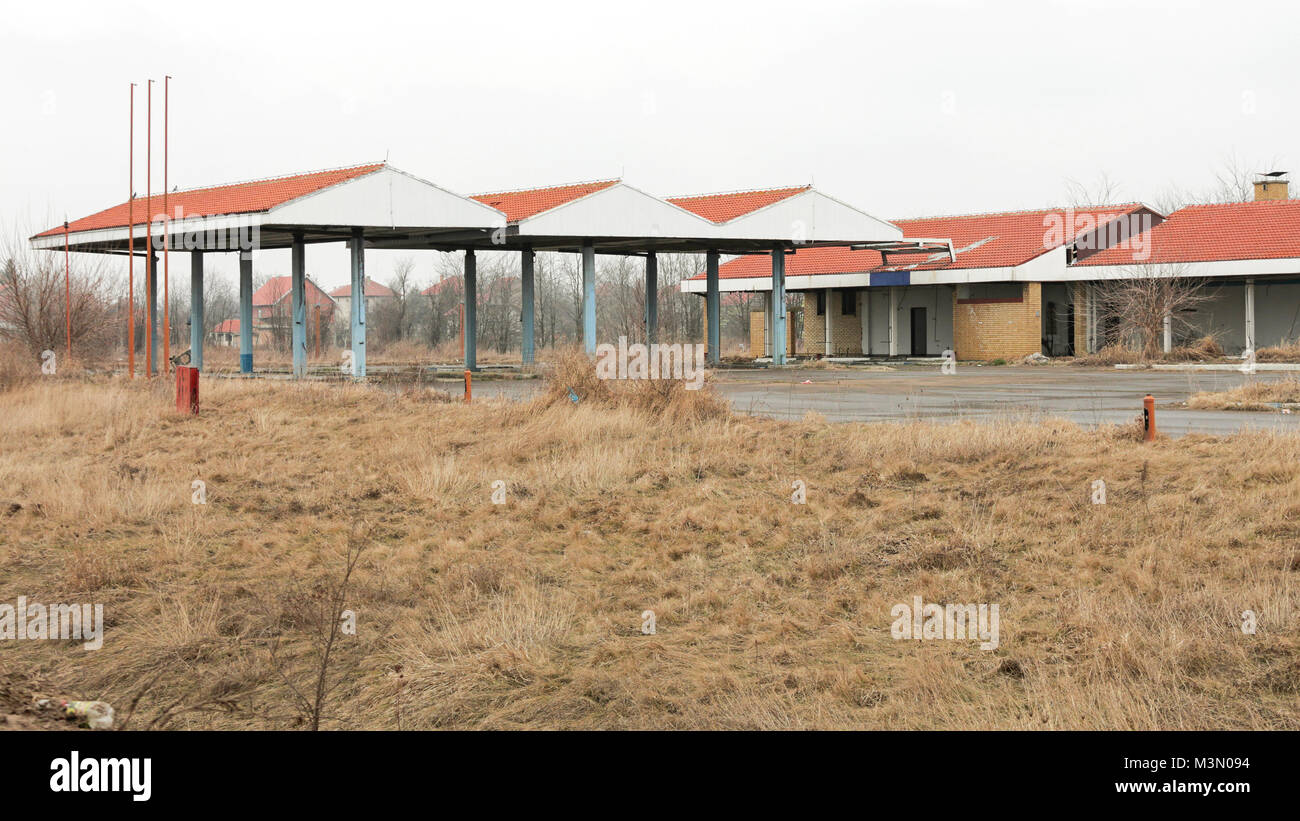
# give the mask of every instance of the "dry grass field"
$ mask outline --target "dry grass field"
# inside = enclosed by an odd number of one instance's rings
[[[792,423],[732,415],[708,392],[597,382],[567,359],[547,392],[530,403],[459,403],[427,391],[205,379],[201,417],[175,414],[167,385],[62,377],[13,382],[0,396],[0,601],[102,602],[107,623],[102,650],[85,651],[77,641],[0,641],[0,692],[9,711],[34,694],[108,700],[129,729],[266,728],[364,728],[1094,728],[1099,729],[1300,728],[1300,439],[1268,433],[1139,442],[1131,431],[1046,424],[829,424],[815,417]],[[1000,604],[1000,647],[986,651],[970,640],[893,640],[891,607],[923,601]],[[356,635],[328,636],[338,604],[356,614]],[[1092,504],[1092,483],[1106,481],[1106,504]],[[642,634],[642,611],[655,611],[656,633]],[[1256,634],[1242,632],[1244,610],[1258,614]],[[806,482],[806,504],[791,503],[794,481]],[[206,504],[193,504],[194,480],[205,482]],[[496,481],[504,482],[504,504],[491,500]]]
[[[1276,410],[1276,402],[1289,404],[1300,403],[1300,381],[1292,374],[1287,378],[1269,382],[1253,381],[1225,391],[1197,393],[1188,400],[1188,407],[1200,409],[1210,409],[1260,411]]]

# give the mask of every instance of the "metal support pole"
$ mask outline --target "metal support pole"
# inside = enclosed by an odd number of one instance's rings
[[[713,366],[717,366],[720,361],[720,306],[719,283],[719,252],[710,249],[706,254],[706,314],[708,334],[707,339],[707,351],[708,363]]]
[[[364,232],[361,227],[353,228],[350,244],[351,269],[350,276],[350,339],[353,362],[353,378],[359,380],[365,379],[367,371],[366,352],[366,340],[367,332],[366,321]]]
[[[824,355],[827,357],[833,356],[831,311],[834,293],[834,289],[826,288],[824,294]]]
[[[307,369],[306,352],[305,258],[305,244],[301,233],[295,233],[292,240],[291,253],[291,287],[292,333],[291,341],[294,379],[300,379],[306,376]]]
[[[583,335],[584,347],[588,355],[594,355],[596,348],[596,296],[595,289],[595,259],[594,246],[589,242],[585,242],[582,247],[583,322]]]
[[[889,287],[889,315],[888,319],[889,339],[889,356],[894,357],[899,354],[898,313],[900,305],[901,289],[897,287]]]
[[[464,321],[463,325],[464,345],[464,365],[466,369],[472,371],[477,370],[476,353],[477,312],[476,261],[475,252],[471,250],[465,250],[463,274],[464,282]]]
[[[778,244],[772,252],[772,364],[778,366],[786,364],[786,348],[787,344],[786,331],[785,278],[785,250]]]
[[[148,342],[147,360],[148,375],[152,376],[158,372],[158,281],[155,275],[157,270],[157,258],[153,250],[153,244],[152,223],[150,223],[149,246],[147,261],[150,266],[150,272],[148,278],[148,321],[149,325],[147,330]]]
[[[240,372],[246,374],[253,374],[253,342],[252,287],[252,251],[242,251],[239,256],[240,280]]]
[[[201,371],[203,370],[204,321],[204,254],[200,251],[191,251],[190,330],[191,366]]]
[[[1255,279],[1246,279],[1245,290],[1245,341],[1247,350],[1254,351],[1256,346],[1255,309]]]
[[[534,282],[535,252],[529,248],[521,251],[521,335],[522,363],[525,367],[534,364],[535,356],[535,323]]]
[[[644,316],[646,331],[646,343],[653,343],[657,341],[658,319],[658,292],[657,255],[653,252],[649,252],[646,257],[645,276],[645,309]]]

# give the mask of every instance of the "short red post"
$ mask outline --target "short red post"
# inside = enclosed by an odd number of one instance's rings
[[[1153,396],[1149,394],[1144,397],[1143,407],[1144,441],[1151,442],[1155,440],[1156,436],[1155,407],[1155,402]]]
[[[197,368],[186,366],[177,366],[176,371],[176,407],[178,412],[197,415],[199,411],[199,372]]]
[[[464,372],[465,387],[464,394],[464,400],[466,403],[470,403],[472,398],[472,377],[470,369],[466,369]]]

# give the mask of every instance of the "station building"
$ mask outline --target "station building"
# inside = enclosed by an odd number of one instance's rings
[[[1289,200],[1286,180],[1273,177],[1256,182],[1254,202],[1192,205],[1165,215],[1142,203],[893,220],[905,236],[948,239],[951,253],[894,252],[846,247],[796,248],[787,257],[785,288],[802,297],[801,328],[789,335],[787,354],[838,357],[935,357],[950,349],[963,360],[1019,359],[1033,353],[1065,357],[1095,352],[1114,339],[1098,310],[1100,288],[1124,278],[1172,276],[1194,278],[1202,284],[1207,298],[1173,324],[1177,331],[1166,335],[1166,348],[1212,334],[1229,354],[1286,342],[1300,337],[1300,200]],[[771,356],[772,279],[766,258],[744,255],[719,266],[720,291],[764,293],[766,306],[750,315],[750,351],[756,356]],[[704,274],[683,282],[682,291],[705,294]]]

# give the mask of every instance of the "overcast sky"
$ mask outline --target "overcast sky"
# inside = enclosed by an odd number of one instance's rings
[[[1119,185],[1122,199],[1154,200],[1171,187],[1209,189],[1227,157],[1294,170],[1300,158],[1298,6],[1295,2],[820,2],[644,2],[280,3],[264,1],[213,5],[125,3],[6,4],[0,51],[9,115],[0,131],[0,216],[6,234],[32,232],[122,202],[127,188],[128,82],[137,81],[137,192],[145,192],[145,80],[154,77],[154,190],[162,190],[162,77],[172,74],[170,183],[183,188],[387,159],[401,169],[464,194],[619,176],[653,194],[672,195],[806,183],[883,218],[1043,207],[1067,202],[1066,179],[1092,185],[1103,172]],[[309,248],[308,273],[326,286],[346,282],[346,252]],[[261,273],[288,273],[288,257],[275,252],[257,262]],[[393,258],[373,254],[368,272],[385,279]],[[432,276],[432,252],[418,262],[421,279]]]

